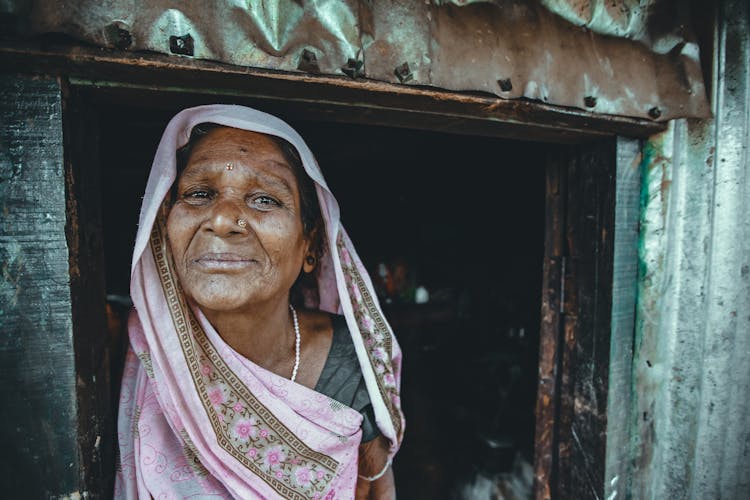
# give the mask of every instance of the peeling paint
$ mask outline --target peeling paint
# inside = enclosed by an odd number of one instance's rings
[[[75,491],[70,493],[54,497],[60,500],[83,500],[88,498],[91,496],[86,492]]]
[[[0,184],[14,179],[20,175],[22,170],[22,164],[13,157],[9,148],[4,145],[5,144],[0,143]]]
[[[0,269],[0,274],[3,278],[0,282],[0,316],[6,308],[15,308],[18,304],[18,295],[21,289],[20,283],[24,269],[24,260],[21,245],[16,241],[5,241],[0,248],[0,262],[2,262]]]

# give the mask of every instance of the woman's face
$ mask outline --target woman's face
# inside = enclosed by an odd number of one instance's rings
[[[225,127],[210,131],[193,149],[187,165],[178,181],[177,198],[168,216],[167,230],[177,272],[185,293],[205,311],[222,312],[237,312],[277,300],[285,300],[302,267],[309,244],[303,232],[297,179],[279,147],[268,137],[262,134]],[[241,219],[246,221],[244,227],[237,221]]]

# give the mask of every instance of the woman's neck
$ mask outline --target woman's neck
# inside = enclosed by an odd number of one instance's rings
[[[245,309],[238,311],[209,311],[203,310],[204,315],[226,343],[243,356],[262,367],[283,376],[287,376],[290,368],[286,366],[294,357],[294,345],[295,335],[291,321],[288,300],[278,300],[270,303],[255,304],[251,310]]]

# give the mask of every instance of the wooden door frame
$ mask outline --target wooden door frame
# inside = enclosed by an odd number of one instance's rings
[[[0,44],[0,66],[19,72],[57,77],[61,83],[65,148],[67,240],[69,248],[76,375],[93,382],[77,387],[79,436],[94,428],[102,431],[76,444],[81,451],[79,469],[73,472],[90,495],[105,495],[111,483],[106,476],[114,460],[106,434],[113,434],[106,378],[101,376],[111,347],[100,340],[104,318],[102,285],[89,277],[101,272],[102,254],[95,229],[102,215],[93,207],[96,179],[87,177],[91,165],[80,155],[75,155],[81,135],[91,128],[81,96],[90,102],[105,101],[160,97],[164,106],[213,101],[251,104],[262,102],[283,114],[291,108],[317,120],[343,121],[565,144],[549,162],[547,220],[537,416],[536,498],[556,497],[556,492],[602,492],[603,473],[588,466],[592,458],[605,464],[608,360],[603,364],[603,345],[609,350],[615,240],[615,207],[618,136],[646,137],[665,128],[651,121],[601,115],[525,101],[505,101],[493,97],[341,78],[267,71],[151,54],[118,53],[78,46],[5,43]],[[604,381],[591,398],[585,398],[581,358]],[[573,432],[577,425],[589,426],[595,436],[589,445],[594,454],[576,446]],[[601,195],[591,207],[581,198],[567,196],[573,179],[585,193],[597,191]],[[596,229],[607,228],[600,251],[591,255]],[[586,314],[587,300],[593,298],[603,309],[593,316]],[[587,224],[592,214],[600,226]],[[599,347],[585,356],[587,345]],[[593,412],[585,405],[597,401]]]
[[[546,169],[546,224],[541,313],[539,371],[536,412],[535,461],[535,495],[536,499],[567,498],[603,498],[612,489],[607,481],[627,478],[627,456],[632,356],[636,294],[638,227],[640,192],[640,142],[619,137],[552,151]]]

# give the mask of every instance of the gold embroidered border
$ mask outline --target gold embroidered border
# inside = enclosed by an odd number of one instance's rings
[[[206,477],[209,473],[205,466],[201,463],[192,440],[184,429],[181,429],[180,434],[183,440],[183,452],[186,462],[190,468],[197,477]]]
[[[383,346],[388,354],[392,357],[392,335],[385,322],[382,315],[353,261],[350,266],[342,263],[344,272],[359,291],[362,298],[362,303],[373,320],[375,325],[374,333],[379,333],[383,339]],[[392,365],[389,358],[388,362],[383,363],[386,370],[383,374],[378,374],[376,367],[377,363],[371,348],[367,348],[367,353],[382,397],[389,411],[397,436],[401,436],[402,428],[402,418],[400,410],[396,407],[389,393],[396,393],[395,389],[386,388],[383,378],[384,373],[394,374]],[[376,338],[364,329],[360,328],[361,333],[374,343],[372,345],[378,344]],[[340,253],[345,247],[342,234],[339,234],[337,241]],[[352,305],[355,310],[359,307],[352,296]]]
[[[153,379],[154,375],[151,358],[148,352],[142,352],[137,354],[137,355],[141,362],[143,366],[147,376],[149,379]]]
[[[139,424],[142,409],[141,406],[136,404],[133,409],[132,424],[132,432],[135,440],[140,439]]]
[[[151,236],[151,248],[159,273],[164,293],[181,346],[194,383],[216,435],[217,443],[254,474],[285,498],[296,499],[310,498],[306,493],[311,491],[322,493],[327,490],[330,482],[336,475],[339,463],[333,458],[309,448],[269,410],[259,401],[219,355],[194,316],[186,301],[172,270],[174,266],[171,254],[167,251],[166,232],[164,225],[166,211],[164,207],[154,223]],[[278,445],[285,449],[285,457],[289,458],[291,450],[300,459],[325,471],[324,476],[315,481],[311,481],[309,486],[288,485],[276,478],[272,471],[266,471],[262,469],[234,446],[229,435],[229,429],[224,427],[209,398],[207,388],[201,375],[200,356],[196,351],[195,342],[205,357],[210,360],[228,387],[232,389],[245,404],[268,428],[272,429],[278,440]]]

